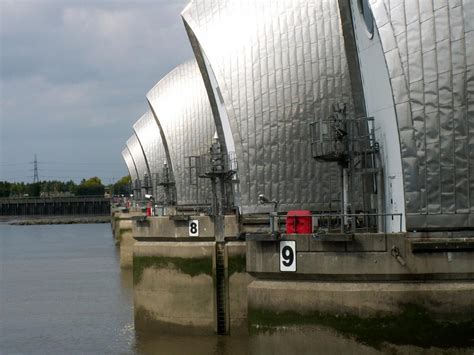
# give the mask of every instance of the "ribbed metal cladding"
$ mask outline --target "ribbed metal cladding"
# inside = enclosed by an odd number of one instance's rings
[[[159,128],[155,119],[151,111],[147,111],[133,126],[134,131],[143,149],[150,170],[153,189],[153,194],[158,201],[164,200],[164,193],[163,188],[157,185],[157,181],[158,175],[162,173],[163,165],[166,160],[166,156],[160,134]]]
[[[132,157],[128,148],[125,148],[122,152],[122,156],[128,169],[132,184],[138,179],[138,176],[135,165],[133,161]]]
[[[336,164],[318,163],[312,159],[310,145],[309,124],[317,119],[329,117],[333,103],[346,103],[349,107],[349,112],[353,112],[350,78],[345,53],[337,0],[261,0],[257,1],[213,0],[194,0],[185,9],[182,14],[196,57],[207,58],[217,81],[222,98],[216,96],[208,85],[210,80],[205,80],[212,102],[223,101],[230,123],[238,162],[241,208],[243,213],[253,213],[259,211],[258,196],[261,192],[270,199],[280,201],[280,210],[300,209],[329,210],[332,202],[337,209],[340,191]],[[206,70],[199,61],[204,76]]]
[[[390,77],[396,110],[401,143],[407,216],[407,229],[429,229],[474,227],[474,0],[435,1],[431,0],[370,0],[371,6],[380,36]]]
[[[164,146],[168,150],[171,168],[175,183],[178,204],[195,204],[210,203],[211,197],[210,180],[197,177],[197,169],[190,169],[188,165],[188,158],[208,154],[216,129],[201,74],[195,60],[191,60],[177,67],[155,85],[147,94],[147,99],[154,115],[161,130]]]
[[[143,184],[145,174],[150,174],[147,167],[147,163],[143,151],[136,135],[134,134],[127,140],[126,144],[130,152],[132,158],[137,170],[138,178],[141,184]]]

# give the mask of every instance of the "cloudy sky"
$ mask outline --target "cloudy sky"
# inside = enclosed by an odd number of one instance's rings
[[[193,56],[179,14],[189,0],[0,0],[0,53],[1,57],[0,100],[0,180],[32,182],[33,172],[33,156],[37,154],[40,179],[76,180],[98,175],[106,184],[128,173],[120,153],[132,132],[132,125],[147,109],[145,94],[161,78],[177,65]]]

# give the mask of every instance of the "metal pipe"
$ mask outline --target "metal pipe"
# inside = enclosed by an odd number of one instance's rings
[[[346,199],[345,194],[345,187],[344,180],[345,182],[344,175],[344,169],[342,165],[338,165],[340,166],[340,177],[342,186],[341,193],[341,204],[340,208],[341,218],[340,222],[341,224],[340,228],[342,234],[344,231],[345,220],[343,216],[344,216],[345,212],[345,203]]]
[[[349,184],[348,169],[346,168],[342,168],[342,182],[343,186],[342,197],[342,213],[343,217],[341,222],[341,231],[343,234],[344,230],[344,226],[346,226],[349,222],[349,218],[345,217],[348,212],[348,206],[350,202],[349,199]]]
[[[384,203],[384,184],[383,171],[381,159],[380,154],[375,154],[376,158],[377,166],[379,170],[376,175],[377,175],[377,211],[378,217],[377,226],[377,230],[379,233],[386,232],[386,218],[381,214],[385,214]]]

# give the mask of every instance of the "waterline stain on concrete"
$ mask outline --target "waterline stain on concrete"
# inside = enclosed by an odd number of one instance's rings
[[[119,230],[119,234],[117,240],[116,239],[116,244],[120,245],[121,240],[123,239],[123,235],[127,233],[132,233],[132,229],[130,228],[124,228],[126,229],[121,229]]]
[[[133,259],[133,276],[134,284],[137,285],[140,281],[144,270],[148,268],[157,268],[174,269],[178,270],[184,274],[190,275],[191,277],[203,274],[208,275],[212,277],[213,273],[212,264],[212,258],[189,258],[169,257],[147,256],[135,256]]]
[[[338,315],[318,312],[302,314],[289,311],[279,312],[257,309],[249,309],[249,332],[258,333],[259,329],[268,330],[287,325],[317,325],[332,328],[341,333],[355,338],[359,342],[378,347],[385,342],[400,345],[413,345],[425,348],[436,347],[444,348],[453,347],[469,347],[474,346],[474,320],[447,321],[435,319],[431,313],[422,307],[411,304],[402,305],[402,311],[399,315],[364,318],[353,315],[343,314]]]
[[[156,337],[156,334],[184,334],[192,336],[199,335],[206,335],[214,334],[213,324],[211,321],[211,326],[199,325],[193,324],[191,321],[186,324],[177,324],[176,322],[159,320],[156,317],[152,312],[147,310],[142,307],[136,307],[134,319],[135,328],[143,332],[152,334]]]
[[[244,255],[236,255],[234,256],[229,256],[228,259],[228,272],[229,278],[232,274],[237,273],[245,273],[246,271],[246,256]]]

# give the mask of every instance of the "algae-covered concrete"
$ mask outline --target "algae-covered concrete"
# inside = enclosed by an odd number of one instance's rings
[[[425,347],[438,346],[472,346],[472,334],[474,334],[474,282],[435,282],[429,283],[407,282],[377,282],[371,283],[361,282],[275,281],[255,280],[248,289],[249,322],[251,329],[274,328],[307,324],[329,327],[364,342],[378,345],[385,340],[397,344],[411,344]]]
[[[136,240],[134,256],[135,301],[135,319],[138,327],[144,328],[173,329],[181,331],[186,327],[186,333],[213,333],[217,330],[216,312],[216,250],[214,220],[209,216],[199,215],[173,215],[151,217],[132,223],[133,235]],[[245,255],[246,251],[245,242],[226,242],[224,249],[225,289],[224,302],[228,329],[235,332],[247,328],[247,296],[246,289],[252,278],[246,271]],[[238,223],[237,216],[225,216],[225,238],[235,238],[238,233]],[[189,220],[197,220],[199,224],[199,236],[189,236]],[[169,294],[166,299],[173,299],[173,303],[158,303],[164,294]],[[150,292],[161,297],[147,299]],[[187,290],[184,294],[179,293],[180,289]],[[159,291],[156,290],[157,285],[161,285]]]
[[[111,222],[114,235],[114,239],[117,245],[120,245],[120,231],[124,229],[132,229],[132,218],[145,215],[143,214],[145,213],[136,211],[134,212],[122,212],[114,211],[112,214]]]
[[[133,218],[144,215],[144,213],[140,211],[124,212],[114,211],[112,214],[111,223],[114,236],[115,243],[120,249],[120,264],[121,268],[131,268],[133,261],[133,247],[134,243],[132,226],[133,228]]]
[[[114,236],[115,244],[119,246],[120,246],[121,238],[121,231],[126,230],[131,230],[132,228],[132,221],[130,218],[124,217],[117,217],[113,219],[113,222],[115,226],[114,231]]]
[[[455,343],[468,345],[474,332],[474,266],[472,250],[460,243],[458,249],[441,250],[437,247],[451,244],[447,243],[416,250],[417,244],[404,233],[392,234],[367,233],[355,235],[353,241],[320,241],[312,235],[283,235],[282,240],[295,240],[296,272],[284,272],[280,270],[280,244],[279,240],[265,241],[247,241],[247,271],[256,278],[248,287],[249,322],[252,328],[277,327],[287,324],[313,324],[331,327],[367,342],[377,342],[384,338],[398,344],[413,344],[423,346],[436,343],[437,339],[448,336]]]
[[[247,328],[247,317],[248,313],[247,308],[247,286],[253,281],[253,277],[246,272],[246,247],[245,242],[230,242],[225,244],[226,256],[226,265],[228,281],[229,314],[230,316],[230,332],[241,331]]]
[[[186,329],[187,333],[213,334],[215,326],[214,303],[213,260],[215,252],[214,242],[136,242],[134,253],[134,295],[135,325],[136,329],[167,332]]]
[[[135,324],[138,329],[165,332],[184,332],[188,334],[214,334],[217,328],[216,321],[216,243],[211,241],[196,241],[135,241],[133,266],[134,276],[134,290]],[[227,242],[224,248],[224,259],[226,283],[226,309],[230,331],[234,333],[245,332],[247,328],[247,286],[254,279],[245,271],[245,242]]]
[[[300,314],[316,311],[324,313],[342,314],[347,313],[363,317],[400,314],[403,310],[404,305],[416,304],[435,315],[445,318],[473,318],[474,312],[474,282],[467,281],[461,282],[432,282],[428,283],[412,282],[344,282],[292,281],[283,281],[255,280],[248,286],[248,296],[249,308],[276,312],[293,311]]]

